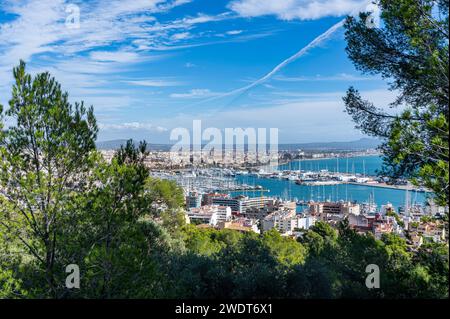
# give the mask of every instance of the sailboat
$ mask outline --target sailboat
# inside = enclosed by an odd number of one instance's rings
[[[361,209],[363,213],[368,214],[375,214],[377,209],[377,206],[375,202],[373,190],[372,193],[369,194],[369,198],[368,201],[362,203],[362,207]]]

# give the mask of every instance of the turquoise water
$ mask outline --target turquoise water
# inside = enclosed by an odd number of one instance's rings
[[[382,158],[378,156],[362,156],[360,157],[342,158],[311,160],[299,160],[290,162],[289,164],[279,165],[279,170],[296,170],[300,169],[303,170],[316,171],[324,169],[328,169],[330,172],[355,173],[370,175],[376,175],[376,171],[381,169],[382,163]]]
[[[329,200],[333,201],[342,200],[348,200],[360,203],[368,201],[371,194],[378,207],[389,202],[396,208],[405,205],[406,199],[406,191],[401,190],[367,186],[346,184],[327,186],[316,186],[296,185],[294,181],[265,178],[260,178],[242,175],[235,178],[240,182],[250,185],[260,185],[265,189],[271,190],[265,195],[279,197],[286,199],[311,200],[319,201],[322,200]],[[354,173],[363,173],[364,169],[368,175],[375,175],[376,170],[381,169],[381,158],[376,156],[361,157],[349,158],[349,172],[351,173],[354,166]],[[308,170],[327,169],[334,172],[338,166],[340,172],[346,172],[347,160],[343,159],[325,159],[323,160],[307,160],[301,161],[301,170]],[[427,198],[425,193],[409,191],[410,204],[423,204]],[[299,168],[299,162],[297,161],[284,165],[280,165],[280,169],[290,169],[295,170]],[[261,191],[247,191],[245,192],[235,192],[231,194],[245,194],[251,197],[260,196]]]

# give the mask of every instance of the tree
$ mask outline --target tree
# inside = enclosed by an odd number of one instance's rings
[[[151,200],[157,203],[162,204],[171,209],[182,207],[184,204],[185,199],[184,197],[184,193],[181,187],[177,185],[175,181],[156,179],[157,178],[149,178],[147,181],[147,188],[150,193]]]
[[[390,89],[399,93],[398,98],[389,105],[393,108],[402,108],[398,113],[388,112],[363,98],[355,88],[351,87],[344,98],[347,113],[351,115],[357,127],[367,134],[381,138],[383,142],[380,148],[384,157],[383,174],[395,178],[408,178],[417,184],[422,184],[434,191],[437,202],[442,205],[448,205],[449,169],[448,165],[449,151],[447,140],[449,136],[448,116],[449,90],[448,30],[449,16],[449,0],[401,0],[397,1],[377,0],[376,4],[380,7],[382,25],[377,29],[366,23],[370,13],[360,13],[359,18],[348,17],[345,24],[348,55],[358,69],[368,74],[379,74],[385,79],[389,80]]]
[[[282,237],[280,233],[277,230],[273,229],[263,234],[263,242],[268,249],[281,265],[288,266],[292,266],[303,263],[305,255],[305,250],[302,244],[296,241],[291,238]]]
[[[163,254],[171,251],[176,245],[167,230],[161,224],[156,222],[152,209],[153,200],[151,191],[147,188],[149,176],[149,171],[145,164],[147,153],[146,144],[142,143],[136,148],[131,140],[118,150],[110,163],[99,161],[91,177],[93,186],[80,200],[76,224],[83,225],[83,232],[76,231],[69,237],[76,238],[80,245],[74,247],[80,252],[78,261],[84,271],[84,280],[85,286],[81,293],[83,297],[104,298],[156,298],[161,291],[161,279],[164,273],[162,269]],[[167,193],[166,196],[175,196],[175,193]]]
[[[162,296],[165,273],[165,262],[171,260],[167,257],[173,253],[179,254],[183,249],[182,241],[172,236],[172,232],[178,232],[182,224],[178,210],[181,204],[182,192],[176,185],[149,178],[149,171],[145,164],[147,154],[146,143],[141,143],[136,148],[131,140],[118,150],[111,162],[107,163],[95,149],[95,141],[98,130],[92,108],[86,109],[82,103],[69,104],[67,93],[62,92],[60,85],[46,72],[33,77],[25,72],[25,62],[14,69],[15,84],[7,112],[0,105],[0,154],[1,158],[0,175],[0,296],[5,298],[16,297],[32,297],[46,298],[79,297],[102,298],[123,297],[148,298]],[[73,262],[80,267],[82,289],[69,290],[64,286],[66,274],[65,267]],[[164,204],[175,213],[170,214],[163,212],[156,216],[152,208],[155,201]],[[7,129],[3,124],[4,117],[10,117],[15,124]],[[166,228],[159,219],[172,226]]]
[[[421,249],[418,253],[409,251],[406,241],[395,234],[384,235],[379,241],[371,234],[359,234],[354,230],[350,228],[347,222],[341,222],[338,226],[338,234],[326,224],[320,222],[306,232],[302,239],[303,244],[307,247],[308,251],[304,264],[294,267],[293,271],[288,278],[288,291],[294,297],[311,298],[448,298],[448,246],[438,245]],[[368,289],[365,285],[366,274],[365,269],[370,263],[378,266],[380,270],[380,289]]]
[[[38,265],[38,279],[41,275],[47,284],[46,291],[41,292],[43,296],[59,296],[60,286],[64,281],[57,280],[57,274],[63,271],[58,254],[61,250],[59,238],[64,227],[72,227],[64,223],[66,216],[70,214],[70,202],[87,188],[86,180],[92,166],[91,154],[95,149],[94,142],[98,131],[92,108],[86,109],[83,103],[69,104],[68,94],[62,91],[60,86],[49,73],[41,73],[33,77],[25,72],[25,64],[22,60],[13,71],[15,81],[8,110],[4,113],[0,106],[0,118],[9,117],[15,122],[14,126],[2,130],[0,137],[0,154],[1,158],[0,177],[0,223],[2,232],[7,232],[13,240],[17,240],[21,251],[30,255]]]

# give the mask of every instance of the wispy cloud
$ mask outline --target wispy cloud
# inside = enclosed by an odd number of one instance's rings
[[[229,30],[231,31],[227,31],[226,34],[231,35],[237,35],[242,33],[244,31],[242,30]]]
[[[370,3],[369,1],[365,0],[290,0],[286,1],[274,0],[236,0],[229,3],[229,8],[243,17],[254,17],[268,15],[274,15],[281,19],[286,20],[300,19],[305,20],[316,19],[329,16],[341,16],[353,13],[357,9]]]
[[[171,38],[173,40],[177,40],[175,41],[188,39],[193,36],[188,32],[180,32],[182,33],[177,33],[172,35]]]
[[[232,18],[237,16],[233,14],[230,12],[226,12],[219,14],[215,15],[199,14],[196,16],[192,17],[188,17],[178,20],[174,21],[174,24],[189,25],[199,24],[201,23],[216,22],[221,21]]]
[[[193,89],[186,93],[172,93],[170,96],[170,97],[175,98],[202,98],[219,95],[221,93],[212,92],[208,89]]]
[[[68,28],[65,23],[69,13],[65,11],[70,3],[63,0],[28,0],[16,1],[8,0],[0,3],[0,10],[17,16],[10,21],[0,24],[0,68],[10,68],[20,59],[29,60],[33,56],[43,53],[61,54],[66,59],[78,53],[100,48],[116,43],[116,52],[95,52],[90,55],[94,60],[125,62],[133,61],[135,57],[130,51],[142,49],[147,49],[174,41],[185,40],[190,37],[188,32],[195,24],[228,19],[229,13],[219,14],[215,16],[203,15],[178,19],[161,24],[153,15],[170,10],[175,7],[191,2],[187,0],[170,1],[166,0],[121,0],[89,2],[79,3],[80,15],[80,23],[79,28]],[[129,45],[130,38],[132,46],[126,51],[120,46]]]

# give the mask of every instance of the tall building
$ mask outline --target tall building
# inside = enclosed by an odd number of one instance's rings
[[[240,199],[240,209],[239,214],[241,214],[245,213],[248,209],[252,209],[254,208],[259,209],[263,208],[267,205],[271,205],[273,206],[276,200],[272,198],[268,197],[247,197],[241,196]]]
[[[232,213],[237,214],[241,213],[241,204],[240,200],[235,198],[232,198],[229,196],[225,197],[213,197],[212,199],[212,203],[213,205],[217,205],[229,207],[231,208]]]

